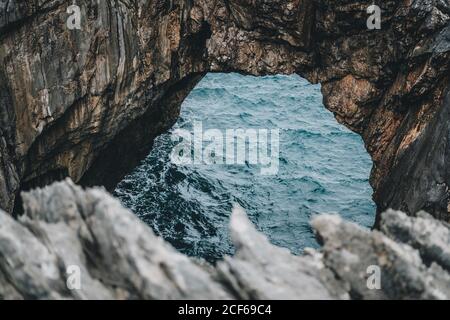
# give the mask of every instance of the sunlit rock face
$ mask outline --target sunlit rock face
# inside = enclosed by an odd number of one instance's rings
[[[11,213],[18,191],[68,177],[87,185],[102,184],[111,189],[148,152],[155,136],[172,126],[178,115],[181,102],[206,72],[239,72],[252,75],[297,73],[313,82],[321,82],[326,107],[335,113],[337,120],[362,135],[375,164],[370,178],[379,212],[389,207],[412,213],[424,208],[439,219],[449,220],[449,103],[448,92],[449,82],[450,28],[449,23],[450,5],[448,1],[383,1],[381,30],[368,30],[367,25],[367,9],[373,1],[282,0],[274,1],[182,1],[76,1],[81,9],[81,31],[67,28],[67,1],[46,1],[7,1],[0,4],[0,206]]]

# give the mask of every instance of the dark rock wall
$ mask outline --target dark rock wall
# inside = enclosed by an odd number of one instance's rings
[[[336,116],[337,120],[362,135],[374,163],[371,179],[379,211],[391,207],[413,213],[424,208],[437,217],[449,221],[448,132],[449,128],[448,103],[444,101],[449,89],[450,49],[449,0],[380,1],[382,12],[382,30],[367,30],[367,8],[374,1],[288,0],[263,1],[259,0],[193,0],[75,1],[82,9],[82,31],[66,28],[67,8],[73,1],[0,1],[0,122],[0,207],[11,212],[17,191],[44,184],[67,175],[86,184],[104,184],[111,188],[151,147],[153,138],[176,122],[181,102],[206,72],[239,72],[253,75],[298,73],[313,82],[321,82],[325,104]]]

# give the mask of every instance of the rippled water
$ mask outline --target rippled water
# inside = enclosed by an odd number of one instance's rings
[[[212,261],[234,251],[228,235],[229,216],[233,202],[239,202],[247,211],[251,219],[269,238],[275,244],[288,248],[294,253],[300,253],[304,247],[317,247],[309,222],[312,215],[320,213],[335,213],[369,228],[374,222],[375,206],[371,199],[372,190],[368,182],[371,162],[360,137],[337,123],[332,114],[323,107],[320,86],[311,84],[297,76],[279,76],[253,77],[234,74],[208,74],[184,102],[181,116],[175,128],[191,129],[194,121],[202,121],[204,128],[232,129],[243,128],[280,128],[280,162],[278,175],[262,176],[258,166],[215,165],[178,166],[170,162],[170,154],[175,144],[171,138],[172,131],[159,137],[151,153],[134,172],[127,176],[118,186],[115,193],[127,207],[131,208],[139,217],[182,252]]]

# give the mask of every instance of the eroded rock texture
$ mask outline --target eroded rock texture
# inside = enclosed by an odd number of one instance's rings
[[[374,163],[371,180],[379,213],[390,207],[412,214],[423,208],[439,219],[449,220],[449,136],[450,2],[446,0],[375,1],[382,9],[382,30],[367,30],[367,8],[374,1],[324,0],[181,0],[75,1],[82,9],[82,31],[66,28],[68,0],[26,1],[0,1],[0,206],[10,212],[19,190],[42,185],[67,176],[86,185],[102,184],[110,188],[149,151],[154,137],[171,126],[177,118],[181,102],[206,72],[239,72],[253,75],[298,73],[312,82],[321,82],[325,104],[340,122],[362,135]]]
[[[382,216],[381,231],[371,232],[353,224],[345,222],[338,216],[318,216],[311,222],[324,247],[319,251],[308,249],[305,256],[294,256],[286,249],[273,246],[265,236],[256,231],[241,208],[235,207],[230,224],[231,235],[237,254],[212,265],[183,256],[153,233],[150,228],[102,189],[83,190],[69,180],[23,194],[25,214],[17,220],[0,211],[0,299],[450,299],[450,230],[448,225],[422,212],[413,218],[397,211],[389,211]],[[373,266],[379,267],[380,287],[372,287],[367,285]],[[70,279],[75,265],[80,271],[80,287]]]

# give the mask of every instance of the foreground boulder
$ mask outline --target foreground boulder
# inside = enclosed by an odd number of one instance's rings
[[[23,194],[24,215],[17,220],[0,211],[0,298],[7,299],[391,299],[395,298],[450,299],[450,280],[448,258],[450,239],[448,226],[423,213],[414,219],[400,212],[388,211],[383,217],[381,231],[370,231],[344,221],[338,216],[316,216],[312,223],[323,246],[320,251],[308,249],[304,256],[294,256],[288,250],[274,246],[251,224],[242,208],[236,207],[233,211],[230,226],[232,239],[236,248],[235,257],[226,257],[214,266],[182,255],[156,235],[130,211],[122,207],[120,203],[101,189],[83,190],[68,180]],[[368,285],[373,267],[379,269],[380,287]],[[79,283],[73,281],[74,271],[78,272]]]

